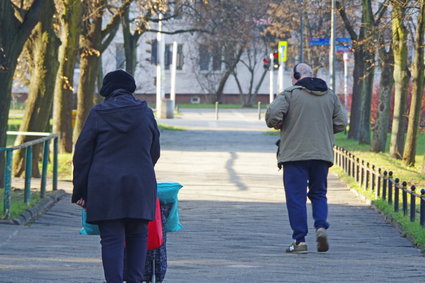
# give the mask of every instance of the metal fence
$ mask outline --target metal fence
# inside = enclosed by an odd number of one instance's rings
[[[47,179],[47,174],[49,155],[50,142],[53,140],[53,165],[52,188],[53,190],[57,190],[58,176],[58,135],[59,134],[26,132],[6,132],[10,135],[45,136],[16,146],[3,148],[0,148],[0,154],[5,153],[4,197],[4,215],[8,216],[10,212],[12,179],[12,171],[13,151],[21,149],[25,149],[25,174],[24,197],[24,201],[26,204],[30,204],[31,188],[32,167],[33,153],[33,146],[39,144],[43,144],[42,165],[40,191],[40,197],[45,198]]]
[[[425,227],[425,189],[420,190],[420,194],[416,192],[416,187],[412,184],[409,189],[406,181],[400,182],[400,178],[394,178],[392,171],[384,171],[380,168],[376,168],[376,166],[360,159],[350,152],[341,147],[335,146],[334,149],[334,164],[338,165],[345,173],[351,177],[366,191],[372,192],[376,197],[381,199],[392,205],[395,212],[400,212],[400,204],[404,215],[410,218],[410,222],[415,222],[419,214],[419,222],[422,227]]]

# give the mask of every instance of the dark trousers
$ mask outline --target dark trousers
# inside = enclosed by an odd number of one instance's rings
[[[287,162],[283,164],[284,168],[283,180],[285,189],[286,201],[290,224],[293,231],[293,238],[297,242],[305,242],[305,237],[308,233],[306,201],[308,196],[312,204],[314,224],[315,229],[322,228],[328,229],[329,225],[327,221],[328,211],[327,199],[326,195],[327,191],[327,179],[329,163],[321,160],[308,160],[306,161],[301,161]]]
[[[144,220],[134,219],[118,219],[120,220],[103,221],[99,223],[102,251],[102,259],[105,277],[107,283],[122,283],[124,279],[124,243],[126,243],[126,278],[127,282],[136,283],[142,283],[147,250],[147,240],[148,222]]]

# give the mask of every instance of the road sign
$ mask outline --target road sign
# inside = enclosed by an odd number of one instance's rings
[[[337,53],[352,52],[352,45],[350,44],[348,45],[340,45],[336,46],[336,51]]]
[[[278,55],[279,61],[280,63],[285,62],[286,62],[287,58],[287,41],[279,41],[278,51],[279,57]]]
[[[319,45],[330,45],[330,39],[328,38],[309,38],[309,44],[310,46]],[[351,42],[351,38],[336,38],[335,42],[336,41],[338,43],[345,43],[350,44]]]

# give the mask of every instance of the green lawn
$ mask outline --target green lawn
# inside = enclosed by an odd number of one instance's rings
[[[414,167],[408,167],[401,165],[401,160],[398,160],[391,157],[388,152],[382,153],[378,153],[370,152],[370,145],[358,144],[357,141],[348,139],[344,133],[340,133],[336,135],[336,145],[340,146],[354,154],[359,158],[364,161],[374,165],[378,168],[389,171],[393,171],[393,176],[398,178],[402,181],[407,181],[410,185],[414,185],[418,188],[425,188],[425,176],[422,176],[420,172],[423,160],[423,156],[425,149],[425,133],[420,133],[418,138],[417,149],[416,162]],[[389,146],[390,136],[387,137],[387,149]]]
[[[30,203],[28,206],[24,203],[24,191],[21,189],[12,189],[11,194],[11,203],[10,216],[8,217],[7,218],[4,214],[4,189],[0,187],[0,219],[8,218],[11,219],[15,218],[20,215],[23,211],[33,206],[40,201],[40,197],[39,190],[31,190],[31,194]],[[48,194],[48,192],[45,193]]]

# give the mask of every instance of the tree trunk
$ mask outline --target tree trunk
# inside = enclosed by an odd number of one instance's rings
[[[368,66],[365,68],[366,74],[362,85],[361,114],[360,118],[359,141],[360,144],[370,144],[370,119],[372,98],[373,86],[374,68],[374,63],[372,62],[373,58],[369,53],[367,57],[371,61],[366,61],[365,65]]]
[[[372,96],[373,91],[374,77],[375,55],[376,48],[373,42],[375,30],[374,21],[371,3],[371,0],[362,0],[362,21],[364,36],[364,42],[370,42],[373,44],[363,44],[362,48],[364,51],[363,63],[364,61],[364,81],[362,85],[361,115],[360,119],[359,142],[361,144],[370,144],[370,120]]]
[[[364,66],[363,57],[364,53],[361,51],[354,51],[354,60],[353,79],[352,100],[350,114],[350,122],[348,134],[348,138],[357,140],[359,139],[360,125],[362,92],[361,91],[363,82],[362,77],[364,73]]]
[[[412,93],[406,140],[404,148],[402,164],[406,166],[415,166],[416,146],[417,134],[420,122],[421,106],[423,93],[424,79],[424,49],[423,45],[424,41],[424,29],[425,7],[425,0],[420,0],[420,12],[418,16],[414,46],[415,50],[414,59],[412,63],[412,75],[413,79],[412,84]]]
[[[80,0],[66,0],[64,3],[64,11],[61,17],[61,40],[62,44],[59,48],[59,68],[56,80],[54,100],[53,121],[53,132],[59,134],[58,148],[60,153],[67,152],[72,152],[72,110],[74,99],[73,100],[74,93],[73,84],[74,70],[78,52],[78,41],[81,31],[81,15],[82,9]]]
[[[136,28],[135,35],[131,34],[130,28],[129,9],[126,10],[122,19],[122,24],[124,44],[125,56],[125,61],[126,65],[125,68],[128,73],[134,75],[137,63],[137,43],[142,33]]]
[[[393,72],[393,63],[392,48],[388,53],[381,47],[381,52],[382,64],[378,103],[377,116],[375,124],[373,131],[373,136],[371,146],[371,152],[385,152],[386,148],[387,135],[388,131],[390,114],[390,105],[392,89],[394,81],[392,76]]]
[[[407,41],[408,33],[404,24],[405,10],[405,6],[408,0],[402,1],[393,1],[392,22],[394,53],[394,76],[395,88],[394,111],[394,115],[392,125],[392,130],[390,148],[390,155],[395,158],[401,159],[403,154],[404,137],[407,124],[406,117],[406,113],[408,86],[409,79],[407,65]]]
[[[15,71],[18,58],[26,41],[34,27],[40,19],[44,10],[53,0],[35,0],[27,11],[23,20],[16,18],[12,1],[2,0],[0,6],[0,93],[0,147],[6,147],[6,135],[11,96],[13,77]],[[4,180],[4,155],[0,153],[0,186],[3,186]]]
[[[41,21],[35,28],[34,33],[34,38],[31,47],[34,53],[34,65],[31,75],[28,98],[26,102],[25,111],[20,128],[21,132],[43,132],[49,127],[49,123],[53,102],[54,86],[58,68],[58,49],[60,42],[53,29],[53,16],[55,12],[55,6],[53,2],[49,2],[52,4],[43,11],[45,15]],[[25,150],[17,150],[14,155],[13,162],[13,168],[14,176],[18,177],[25,171]],[[38,164],[42,146],[40,145],[33,149],[33,167],[32,177],[40,177]],[[39,137],[19,135],[16,139],[15,144],[19,144],[39,138]]]
[[[75,143],[78,138],[89,112],[93,105],[96,80],[98,72],[100,57],[103,52],[112,40],[119,26],[120,20],[124,11],[130,4],[132,0],[126,0],[122,6],[115,12],[110,21],[102,31],[102,19],[104,11],[106,7],[106,0],[95,0],[97,1],[84,2],[83,17],[86,19],[83,23],[82,33],[80,37],[80,80],[77,95],[77,114],[73,134],[73,142]]]
[[[80,39],[80,77],[77,95],[77,112],[73,134],[73,142],[75,144],[82,129],[87,116],[93,105],[95,86],[97,76],[99,59],[101,54],[100,50],[101,46],[102,37],[101,33],[102,29],[102,19],[104,7],[104,1],[95,1],[96,8],[94,6],[92,11],[87,8],[84,14],[88,17],[87,21],[83,23],[83,30]],[[86,15],[91,12],[92,12],[90,16]]]
[[[220,102],[223,92],[226,83],[229,77],[234,71],[234,70],[240,59],[244,49],[243,47],[240,47],[236,54],[235,53],[236,56],[231,60],[226,60],[226,62],[231,62],[228,64],[226,64],[226,70],[220,81],[217,89],[215,95],[215,102]]]

